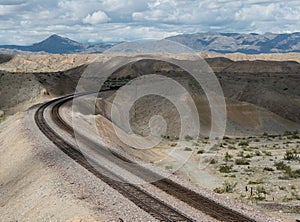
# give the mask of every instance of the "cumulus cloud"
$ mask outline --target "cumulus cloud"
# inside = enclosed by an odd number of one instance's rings
[[[94,24],[105,23],[109,21],[110,21],[110,19],[105,12],[101,11],[98,11],[91,14],[88,14],[82,21],[87,24],[92,24],[92,25]]]
[[[0,44],[30,44],[44,39],[54,33],[68,37],[78,41],[113,41],[132,40],[146,38],[154,38],[159,39],[171,35],[182,33],[190,33],[210,31],[229,32],[289,32],[300,31],[299,25],[300,15],[300,2],[296,0],[285,1],[279,0],[249,0],[245,1],[225,0],[129,0],[90,0],[86,1],[66,0],[53,0],[49,1],[31,0],[0,0],[0,17],[1,21],[0,32]]]

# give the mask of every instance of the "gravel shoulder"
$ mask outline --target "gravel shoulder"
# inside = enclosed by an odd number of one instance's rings
[[[69,188],[69,184],[61,178],[59,174],[52,169],[50,165],[41,161],[35,153],[34,141],[28,139],[29,129],[25,127],[26,113],[19,113],[8,118],[0,124],[0,193],[0,209],[1,221],[72,221],[79,218],[83,221],[100,221],[105,220],[105,216],[100,213],[95,213],[85,202],[80,200],[73,191]]]

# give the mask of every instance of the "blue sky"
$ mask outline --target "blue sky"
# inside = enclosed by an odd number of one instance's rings
[[[120,0],[47,0],[0,0],[0,44],[16,44],[27,45],[44,39],[53,33],[82,42],[117,41],[126,41],[146,39],[160,39],[169,36],[184,33],[190,33],[211,31],[222,32],[255,32],[259,33],[272,32],[280,33],[300,31],[300,0],[294,0],[285,1],[279,0],[246,0],[242,1],[232,0]]]

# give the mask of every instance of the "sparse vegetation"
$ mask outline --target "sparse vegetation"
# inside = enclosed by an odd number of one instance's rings
[[[284,156],[284,160],[300,160],[300,156],[296,150],[287,150]]]
[[[224,158],[224,159],[226,162],[230,161],[232,159],[232,155],[230,155],[227,151]]]
[[[249,146],[249,142],[247,141],[241,141],[241,143],[240,141],[238,145],[241,146]]]
[[[194,138],[188,135],[186,135],[185,138],[186,141],[194,140],[192,139]]]
[[[264,170],[265,171],[269,171],[270,172],[274,171],[274,169],[270,167],[264,167],[263,171]]]
[[[251,185],[264,184],[264,181],[262,180],[257,180],[255,181],[249,181],[248,184]]]
[[[269,151],[263,150],[265,151],[261,151],[267,156],[272,156],[272,153]]]
[[[184,151],[192,151],[192,148],[188,147],[186,147],[185,146]]]
[[[286,171],[292,169],[282,161],[280,162],[278,162],[273,165],[275,166],[277,170]]]
[[[290,166],[286,165],[283,161],[276,163],[275,164],[275,165],[278,171],[279,170],[284,171],[285,175],[279,177],[279,179],[293,179],[300,178],[300,169],[296,170],[292,170]]]
[[[224,138],[226,141],[215,145],[208,151],[201,149],[204,144],[207,144],[207,140],[191,140],[190,145],[191,149],[195,150],[195,154],[201,154],[207,152],[217,154],[213,158],[205,160],[208,164],[209,173],[218,176],[222,175],[223,183],[213,190],[217,193],[225,193],[235,198],[241,198],[245,200],[260,201],[281,201],[285,198],[286,201],[292,201],[300,200],[298,181],[297,179],[300,178],[300,171],[299,167],[295,167],[300,161],[300,141],[288,139],[295,134],[289,132],[289,136],[277,135],[270,135],[266,134],[262,137]],[[236,186],[236,181],[239,181],[240,186]],[[272,186],[270,186],[269,181],[272,181]]]
[[[213,159],[211,159],[209,163],[212,164],[216,164],[217,162],[217,160]]]
[[[220,165],[219,172],[224,173],[228,173],[232,172],[233,165],[222,165],[221,167]]]
[[[249,165],[250,163],[250,161],[244,158],[238,158],[240,159],[236,159],[235,162],[237,165]]]
[[[237,185],[237,182],[224,181],[223,184],[223,186],[221,187],[216,188],[215,187],[214,192],[221,194],[222,193],[233,193]]]
[[[256,187],[255,193],[252,197],[253,199],[261,201],[266,199],[266,196],[268,193],[265,188],[266,187],[261,186],[257,186],[259,187]]]
[[[203,154],[205,151],[201,149],[202,150],[198,150],[197,153],[198,154]]]

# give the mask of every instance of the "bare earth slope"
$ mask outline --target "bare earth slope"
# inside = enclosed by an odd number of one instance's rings
[[[0,124],[0,209],[1,221],[79,221],[93,222],[105,220],[103,216],[95,211],[82,199],[74,188],[70,187],[70,183],[65,180],[61,173],[48,165],[46,159],[42,160],[38,154],[35,141],[30,140],[27,134],[24,121],[24,113],[20,113],[8,118],[8,119]]]

